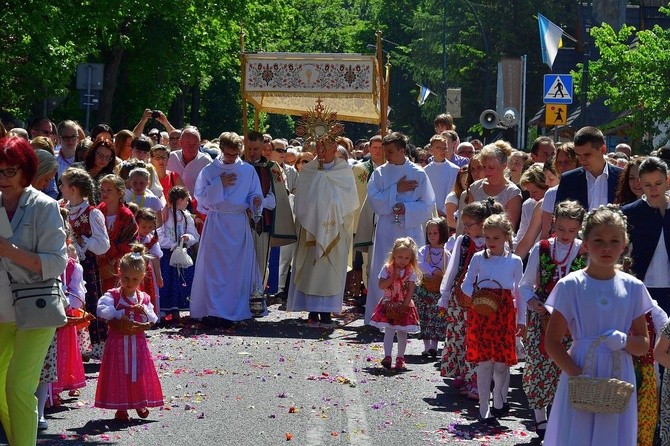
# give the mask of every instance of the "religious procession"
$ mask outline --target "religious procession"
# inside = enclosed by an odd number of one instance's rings
[[[433,94],[442,100],[425,133],[416,132],[406,115],[392,123],[391,64],[383,43],[403,46],[377,35],[376,54],[245,52],[245,32],[240,31],[239,88],[241,111],[237,124],[204,131],[177,114],[145,105],[135,125],[111,126],[112,116],[89,123],[110,71],[103,64],[81,63],[76,72],[84,112],[53,121],[47,98],[42,113],[22,122],[11,107],[0,109],[0,422],[6,443],[13,446],[114,442],[105,429],[128,431],[161,421],[177,404],[166,388],[166,362],[175,359],[163,351],[164,338],[194,332],[233,340],[244,329],[281,330],[291,316],[299,338],[307,329],[324,337],[346,327],[375,345],[364,369],[369,376],[410,390],[416,363],[428,364],[435,392],[455,395],[454,411],[471,431],[463,436],[457,428],[440,429],[440,443],[510,444],[509,417],[526,421],[514,433],[524,444],[653,446],[670,444],[670,270],[670,215],[670,146],[660,126],[635,133],[623,115],[602,123],[600,105],[578,96],[572,74],[557,74],[570,65],[561,39],[570,35],[538,12],[542,60],[553,73],[544,75],[543,107],[534,118],[526,117],[527,57],[499,62],[497,105],[476,115],[474,127],[465,130],[460,89],[447,89],[446,51],[440,94],[419,83],[414,111],[421,116]],[[52,426],[80,407],[104,410],[108,417],[81,435],[55,434]],[[367,429],[330,431],[330,442],[372,445]],[[287,431],[280,439],[301,444],[329,444],[311,430],[300,440]],[[607,13],[588,4],[579,11],[609,21]],[[273,128],[269,113],[295,117]],[[336,381],[354,389],[356,384],[338,374]],[[228,371],[207,368],[204,375],[225,375]],[[332,381],[326,371],[309,381]],[[291,405],[288,414],[304,410]],[[95,396],[84,402],[83,391]]]

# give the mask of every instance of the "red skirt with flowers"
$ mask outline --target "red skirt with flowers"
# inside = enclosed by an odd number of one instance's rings
[[[402,300],[389,298],[385,296],[380,301],[374,309],[370,324],[382,330],[388,328],[399,331],[404,331],[410,333],[416,333],[420,332],[419,316],[413,300],[410,300],[410,304],[403,315],[394,319],[387,314],[387,309],[389,302],[402,302]]]
[[[513,300],[510,290],[491,290],[501,294],[498,311],[488,316],[482,316],[473,310],[467,311],[466,360],[475,363],[485,362],[491,360],[511,366],[517,364],[516,349],[517,318]]]

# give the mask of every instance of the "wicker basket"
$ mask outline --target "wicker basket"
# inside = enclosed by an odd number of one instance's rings
[[[384,312],[387,318],[391,321],[395,321],[403,319],[410,308],[402,302],[396,301],[386,301],[384,304]]]
[[[140,333],[150,328],[151,324],[147,322],[143,322],[133,321],[129,319],[126,318],[122,319],[116,319],[108,320],[106,324],[125,335],[135,335]]]
[[[488,317],[497,312],[500,305],[502,286],[496,280],[490,279],[486,279],[476,282],[472,296],[472,308],[480,315]],[[485,282],[490,282],[494,283],[499,287],[496,289],[486,288],[482,288],[481,284]]]
[[[68,315],[67,320],[65,327],[75,326],[79,329],[82,329],[88,326],[92,320],[95,320],[95,316],[84,309],[85,303],[79,296],[69,292],[66,292],[66,295],[74,297],[78,300],[83,304],[81,308],[72,309],[70,312],[72,315]]]
[[[428,292],[434,293],[439,292],[441,283],[443,277],[434,275],[425,275],[422,279],[422,285]]]
[[[454,290],[452,294],[456,301],[459,306],[465,309],[470,309],[472,306],[472,298],[461,291],[460,287],[454,287]]]
[[[621,355],[620,351],[613,352],[612,378],[596,378],[585,376],[569,377],[568,382],[569,402],[573,409],[594,413],[620,414],[625,410],[635,389],[633,384],[618,379],[621,367]],[[586,376],[591,372],[594,364],[595,349],[606,337],[599,337],[590,346],[585,359],[583,372]]]

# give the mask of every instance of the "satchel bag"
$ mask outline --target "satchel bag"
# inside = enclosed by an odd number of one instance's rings
[[[179,268],[187,268],[193,266],[193,260],[189,255],[186,248],[183,245],[183,240],[181,240],[178,246],[173,249],[170,259],[169,264],[174,267]]]
[[[16,326],[20,329],[51,328],[56,328],[66,325],[67,319],[65,311],[67,300],[62,291],[60,280],[55,278],[35,283],[11,283]]]

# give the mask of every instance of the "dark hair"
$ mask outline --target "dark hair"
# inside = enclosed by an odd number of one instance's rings
[[[446,125],[448,128],[448,130],[452,130],[456,128],[455,127],[453,123],[453,117],[448,113],[444,113],[436,116],[434,120],[434,126],[441,125]]]
[[[257,131],[249,131],[247,135],[247,140],[250,141],[255,141],[264,142],[264,138],[263,134]]]
[[[466,215],[478,222],[482,222],[491,215],[503,213],[504,209],[502,205],[494,200],[490,196],[487,200],[479,201],[467,204],[463,209],[462,215]]]
[[[632,190],[629,183],[631,171],[634,167],[638,167],[638,176],[642,175],[641,165],[647,161],[642,157],[634,157],[628,161],[622,172],[619,176],[616,191],[614,203],[618,204],[622,206],[636,201],[638,198]],[[663,165],[657,167],[656,162],[646,163],[647,172],[658,170],[662,171],[667,177],[667,169],[662,161],[657,158],[653,158]],[[659,169],[658,167],[662,167],[663,169]]]
[[[637,158],[637,160],[641,160],[639,164],[639,175],[650,173],[657,171],[661,173],[666,176],[668,175],[668,167],[664,161],[657,157],[649,157],[645,158]]]
[[[377,141],[383,143],[383,138],[380,136],[382,135],[375,135],[371,137],[369,141],[370,144]]]
[[[105,132],[110,134],[110,136],[113,136],[114,134],[111,127],[107,124],[101,123],[93,127],[90,132],[91,139],[94,140],[98,137],[98,135]]]
[[[95,164],[98,148],[103,147],[108,148],[111,152],[110,158],[106,166],[102,170],[100,174],[104,175],[113,173],[114,167],[116,163],[115,150],[112,140],[100,138],[100,139],[95,140],[90,148],[87,152],[84,160],[84,164],[87,171],[93,168]]]
[[[156,211],[150,208],[139,208],[135,214],[135,219],[137,223],[140,220],[144,220],[151,221],[155,223],[156,223],[157,219],[157,216]]]
[[[575,135],[573,141],[575,146],[581,146],[589,144],[595,148],[599,148],[605,144],[605,139],[603,134],[598,128],[590,126],[586,126],[578,130]]]
[[[178,210],[176,205],[178,200],[183,199],[189,197],[189,191],[185,187],[181,186],[173,186],[170,190],[168,194],[168,201],[171,206],[174,226],[175,240],[178,244],[177,223],[177,211],[181,212],[184,220],[184,226],[186,231],[188,227],[188,222],[185,214],[183,210]]]
[[[23,176],[23,187],[29,186],[33,181],[37,171],[38,165],[38,160],[34,150],[28,141],[20,137],[5,137],[0,140],[0,163],[4,163],[8,165],[16,165],[20,166]]]
[[[118,175],[120,177],[125,181],[128,180],[129,173],[136,168],[143,168],[147,169],[147,165],[145,162],[137,160],[133,160],[131,161],[125,161],[121,163],[119,168]]]
[[[384,146],[394,144],[399,148],[403,149],[405,152],[407,151],[408,139],[405,135],[399,132],[393,132],[383,137],[382,143]]]
[[[150,156],[154,158],[155,153],[159,151],[166,151],[169,156],[171,152],[170,148],[164,145],[160,144],[156,144],[151,147],[150,152]]]
[[[537,155],[538,152],[541,145],[548,144],[550,144],[554,148],[554,144],[553,139],[547,136],[541,136],[537,138],[536,138],[532,146],[531,147],[530,153]]]
[[[428,242],[428,228],[431,226],[437,226],[439,235],[438,244],[442,245],[446,243],[449,237],[449,232],[447,222],[445,218],[441,217],[437,218],[430,219],[426,224],[425,235],[426,242]]]
[[[151,147],[153,143],[147,136],[141,135],[143,136],[134,138],[131,144],[132,149],[144,152],[150,152]]]

